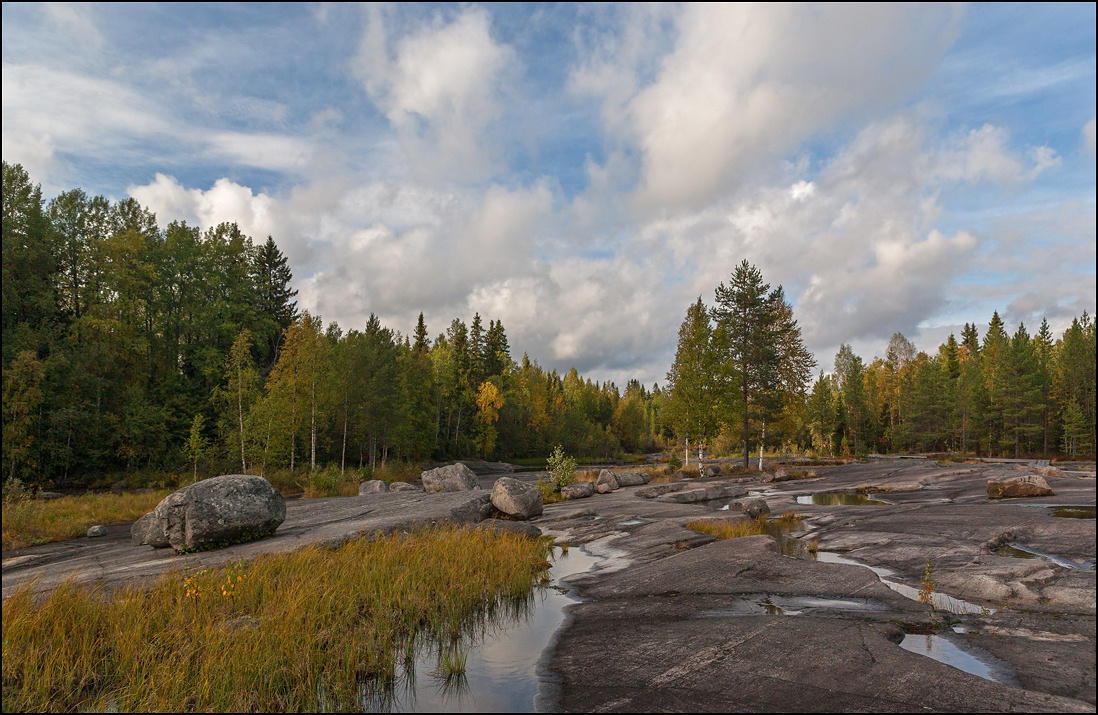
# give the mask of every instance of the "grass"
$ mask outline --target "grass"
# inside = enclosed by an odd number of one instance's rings
[[[776,538],[780,535],[796,528],[799,522],[807,518],[794,512],[787,512],[776,518],[770,520],[765,516],[754,519],[735,521],[720,519],[699,519],[688,523],[687,528],[723,539],[730,539],[748,536],[769,535]]]
[[[90,526],[132,521],[153,510],[170,491],[165,490],[141,494],[129,493],[118,495],[109,493],[68,496],[50,500],[26,499],[4,501],[2,509],[2,548],[6,550],[82,537]]]
[[[3,605],[3,710],[234,711],[350,710],[360,708],[364,687],[392,688],[398,665],[409,662],[416,649],[429,648],[454,655],[439,667],[456,676],[462,665],[460,640],[484,631],[496,619],[529,609],[534,584],[546,574],[549,542],[506,533],[447,527],[349,543],[336,550],[313,547],[212,570],[165,574],[148,588],[131,587],[109,594],[98,588],[66,583],[40,599],[26,586],[10,597]]]

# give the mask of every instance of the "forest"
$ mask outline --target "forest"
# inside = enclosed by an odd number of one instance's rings
[[[780,286],[772,290],[745,260],[717,290],[712,309],[699,300],[687,309],[674,362],[663,387],[591,381],[573,368],[561,376],[526,355],[514,358],[502,321],[476,314],[468,324],[456,317],[432,338],[423,317],[404,334],[371,316],[364,326],[342,327],[298,308],[289,264],[272,237],[255,241],[230,222],[202,230],[177,220],[160,229],[155,215],[132,199],[114,202],[74,188],[46,201],[23,167],[3,163],[3,478],[73,488],[136,471],[186,474],[314,470],[320,465],[369,470],[388,461],[419,462],[469,457],[542,460],[557,446],[584,459],[603,459],[701,444],[712,453],[747,456],[749,449],[830,455],[946,450],[981,455],[1090,454],[1095,445],[1095,324],[1085,312],[1057,339],[1044,322],[1033,337],[1022,324],[1010,335],[996,313],[982,338],[973,324],[928,355],[897,333],[884,356],[868,363],[844,346],[836,357],[834,372],[812,379],[813,361]]]

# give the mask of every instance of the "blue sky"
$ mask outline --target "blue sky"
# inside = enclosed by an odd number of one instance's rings
[[[117,199],[133,196],[156,212],[161,223],[181,219],[204,226],[233,219],[258,240],[271,233],[290,259],[304,307],[347,328],[361,327],[371,311],[396,330],[410,331],[420,310],[436,334],[454,317],[502,318],[513,348],[563,371],[573,364],[594,379],[665,381],[685,308],[699,296],[711,304],[715,287],[745,258],[788,292],[807,342],[825,370],[843,341],[871,359],[898,330],[929,352],[967,320],[985,326],[993,310],[1033,331],[1045,315],[1056,332],[1095,303],[1095,4],[878,6],[626,5],[3,5],[3,159],[22,163],[49,196],[76,186]]]

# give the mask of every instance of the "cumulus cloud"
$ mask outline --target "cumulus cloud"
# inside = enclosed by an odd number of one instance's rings
[[[163,226],[174,220],[186,220],[205,229],[226,222],[236,222],[244,233],[259,241],[277,232],[279,227],[275,201],[265,193],[254,194],[251,189],[224,178],[220,179],[207,190],[187,189],[173,177],[158,173],[153,181],[146,185],[131,185],[126,192],[157,215],[158,222]]]
[[[468,8],[450,23],[433,22],[399,38],[390,37],[382,11],[375,7],[370,10],[366,29],[352,67],[369,95],[384,113],[398,133],[412,165],[425,175],[444,174],[476,178],[491,173],[494,150],[484,140],[483,134],[490,123],[501,115],[500,97],[502,80],[516,61],[516,54],[510,46],[496,42],[491,36],[491,18],[483,8]]]
[[[608,117],[624,114],[623,131],[644,156],[637,200],[639,206],[671,207],[696,206],[712,199],[737,180],[777,158],[856,111],[870,112],[891,106],[925,79],[956,36],[958,15],[950,8],[820,6],[734,5],[702,4],[687,6],[676,19],[676,47],[662,59],[657,77],[622,103],[621,90],[604,91]],[[573,83],[587,87],[593,86],[587,68]]]

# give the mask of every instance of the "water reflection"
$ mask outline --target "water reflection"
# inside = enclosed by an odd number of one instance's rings
[[[987,680],[1011,685],[1015,685],[1008,666],[987,653],[963,644],[959,644],[944,636],[933,634],[928,635],[906,634],[899,647],[911,652],[929,657],[937,661]]]
[[[1054,517],[1096,520],[1096,509],[1095,505],[1060,505],[1048,507]]]
[[[1033,559],[1038,558],[1046,560],[1065,568],[1080,570],[1092,570],[1096,565],[1092,562],[1075,562],[1068,559],[1032,549],[1017,542],[1010,542],[994,550],[995,555],[1017,558]]]
[[[821,505],[825,506],[844,505],[891,505],[891,502],[877,499],[872,499],[860,494],[828,493],[824,494],[801,495],[796,498],[797,503],[803,505]]]
[[[365,712],[533,712],[539,684],[538,663],[552,636],[564,621],[564,607],[576,601],[563,581],[572,575],[592,569],[600,559],[583,549],[573,548],[557,556],[550,570],[548,581],[527,598],[517,600],[481,618],[470,628],[456,637],[414,644],[396,676],[388,680],[371,679],[361,685],[359,706]]]

